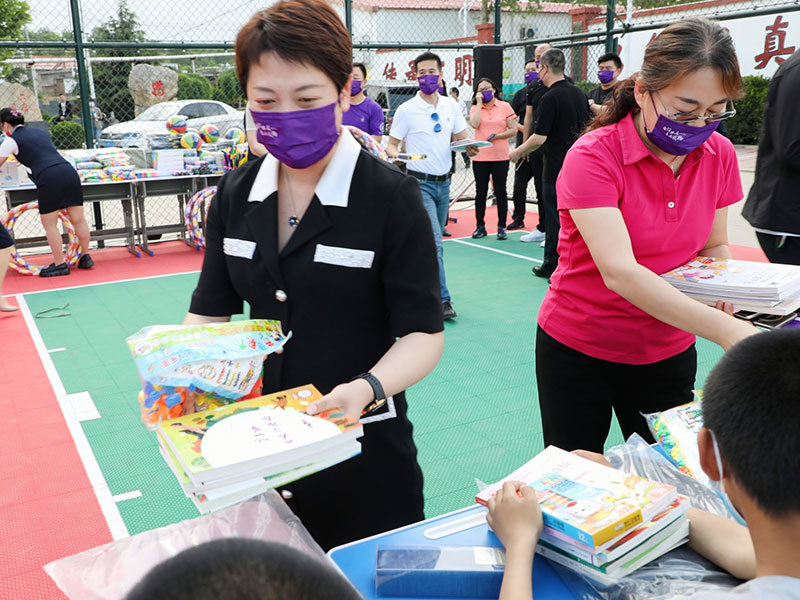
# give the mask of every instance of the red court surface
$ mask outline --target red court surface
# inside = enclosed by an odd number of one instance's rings
[[[4,417],[4,433],[0,438],[4,459],[0,464],[0,508],[3,514],[0,524],[0,598],[41,599],[64,598],[42,568],[48,562],[112,541],[112,532],[96,496],[73,437],[75,421],[72,430],[63,410],[72,410],[59,404],[59,390],[54,389],[48,377],[46,364],[52,365],[31,317],[18,313],[0,313],[0,377],[1,385],[0,404]],[[7,296],[133,279],[197,271],[201,266],[203,254],[178,241],[152,244],[155,256],[134,257],[124,248],[112,248],[91,252],[97,266],[89,271],[74,270],[70,276],[47,279],[21,275],[9,270],[4,291]],[[453,238],[469,237],[475,225],[474,210],[452,211],[458,222],[447,224]],[[732,246],[735,257],[751,260],[766,260],[760,249]],[[526,218],[527,229],[534,228],[539,217],[532,211]],[[518,241],[508,240],[508,251],[512,252]],[[39,256],[33,262],[45,263],[48,256]],[[494,208],[489,207],[487,212],[491,224]]]

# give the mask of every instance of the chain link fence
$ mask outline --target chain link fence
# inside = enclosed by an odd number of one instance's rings
[[[236,78],[232,48],[236,33],[253,13],[271,2],[215,0],[140,0],[136,2],[96,0],[0,0],[0,105],[24,111],[28,124],[48,130],[57,148],[64,150],[109,146],[141,146],[143,132],[163,128],[166,117],[179,112],[189,117],[190,127],[211,121],[224,133],[229,128],[242,127],[245,98]],[[412,61],[421,52],[430,48],[443,58],[443,76],[448,88],[457,87],[461,99],[471,103],[475,82],[474,46],[485,42],[503,45],[502,94],[508,102],[524,84],[524,65],[538,44],[548,42],[566,52],[568,75],[586,91],[598,85],[597,60],[609,48],[617,49],[625,65],[622,77],[638,70],[647,43],[660,28],[681,18],[700,15],[724,20],[737,44],[743,74],[767,77],[800,45],[800,5],[782,0],[712,0],[683,4],[655,0],[637,1],[638,10],[600,0],[588,2],[528,2],[517,0],[452,0],[329,0],[353,34],[354,59],[368,66],[367,93],[383,105],[389,120],[397,106],[417,91]],[[174,223],[179,198],[161,197],[148,202],[148,222],[157,225]],[[121,207],[108,202],[89,210],[93,223],[107,228],[118,226],[123,217]],[[451,189],[454,197],[471,196],[472,172],[458,156]],[[26,217],[17,223],[17,236],[32,237],[44,234],[35,219]]]

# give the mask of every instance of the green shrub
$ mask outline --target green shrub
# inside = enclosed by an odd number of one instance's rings
[[[66,149],[81,148],[85,143],[84,127],[79,123],[74,121],[63,121],[52,124],[50,128],[50,134],[54,144],[57,149]]]
[[[590,91],[599,86],[599,84],[586,81],[574,81],[575,85],[581,89],[584,93],[588,94]]]
[[[213,99],[219,101],[226,103],[237,108],[241,107],[245,102],[245,96],[241,89],[235,70],[224,71],[218,78],[213,94]]]
[[[737,113],[734,117],[725,121],[729,137],[734,144],[748,144],[753,145],[758,144],[759,137],[761,132],[765,109],[767,91],[770,80],[760,76],[744,76],[744,82],[745,96],[734,103]]]
[[[198,99],[212,99],[213,91],[212,87],[209,81],[201,75],[190,73],[180,73],[178,76],[178,93],[177,97],[179,100]]]

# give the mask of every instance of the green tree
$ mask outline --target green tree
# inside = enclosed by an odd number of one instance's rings
[[[108,115],[112,110],[120,121],[131,120],[134,116],[134,103],[128,89],[128,79],[132,66],[131,62],[104,62],[92,64],[97,101],[102,110]],[[116,16],[105,24],[94,29],[89,38],[92,42],[144,42],[144,33],[139,27],[135,14],[128,8],[126,0],[120,0]],[[98,56],[118,57],[129,56],[137,51],[127,48],[115,48],[96,52]]]
[[[213,95],[213,99],[226,103],[237,108],[243,105],[245,101],[245,97],[239,84],[238,78],[235,70],[228,70],[221,74],[217,80]]]
[[[212,86],[209,81],[201,75],[190,73],[180,73],[178,77],[178,94],[177,96],[179,100],[192,99],[213,99],[213,94]]]
[[[763,122],[767,93],[770,80],[760,76],[745,76],[743,79],[745,92],[745,96],[741,99],[734,102],[737,113],[734,117],[725,122],[729,138],[736,144],[758,144]]]
[[[28,3],[23,0],[0,0],[0,39],[5,40],[19,40],[22,36],[23,27],[31,21],[30,10]],[[12,79],[16,78],[12,73],[14,70],[19,71],[19,67],[14,67],[7,65],[3,65],[0,69],[0,76],[7,80],[10,74]],[[2,50],[0,53],[0,60],[9,59],[13,54],[14,50]]]

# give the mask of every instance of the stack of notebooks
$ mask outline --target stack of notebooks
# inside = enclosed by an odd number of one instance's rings
[[[555,562],[600,581],[610,582],[629,574],[688,540],[689,524],[685,514],[690,504],[688,498],[678,495],[674,486],[652,481],[599,464],[551,446],[502,480],[486,488],[476,496],[476,502],[485,505],[505,481],[522,481],[535,489],[543,514],[544,530],[535,551]]]
[[[698,258],[661,276],[671,284],[687,295],[713,307],[718,299],[731,302],[736,310],[769,315],[789,315],[796,312],[800,306],[800,266],[705,257]]]
[[[360,453],[360,443],[356,440],[363,435],[362,425],[337,409],[310,416],[305,414],[305,407],[323,396],[313,385],[308,385],[160,422],[157,431],[161,454],[179,481],[184,491],[202,514],[228,506],[335,465]]]

